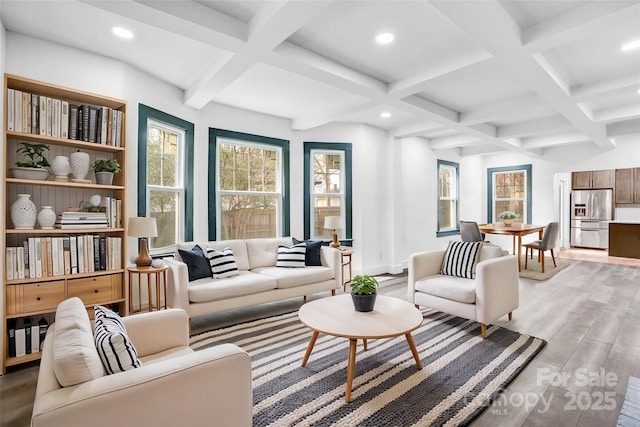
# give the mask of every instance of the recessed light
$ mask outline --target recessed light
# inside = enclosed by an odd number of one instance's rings
[[[380,115],[381,118],[386,119],[391,117],[391,113],[389,112],[382,112]]]
[[[627,51],[635,49],[640,48],[640,39],[625,43],[621,48],[621,50],[626,51]]]
[[[132,39],[134,36],[133,32],[125,28],[116,26],[111,29],[112,33],[118,36],[119,37],[126,39]]]
[[[375,39],[377,43],[383,45],[390,44],[394,39],[394,35],[391,33],[381,33],[377,35]]]

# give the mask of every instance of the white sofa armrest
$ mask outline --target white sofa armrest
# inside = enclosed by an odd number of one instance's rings
[[[143,313],[125,317],[122,319],[127,331],[128,335],[134,344],[139,357],[143,357],[151,354],[155,354],[176,347],[185,347],[189,346],[189,319],[187,313],[181,309],[168,309],[165,310]]]
[[[442,263],[444,257],[445,251],[441,250],[442,251],[428,251],[411,254],[408,260],[408,298],[410,302],[414,302],[415,282],[422,278],[433,275],[439,274],[441,269]]]
[[[234,426],[252,426],[251,362],[247,353],[231,343],[218,346],[150,364],[130,371],[106,376],[72,387],[60,388],[38,396],[34,404],[31,426],[52,426],[75,425],[108,426],[121,425],[149,426],[210,425],[215,420],[215,425]]]
[[[327,246],[321,246],[321,261],[322,265],[332,268],[334,271],[334,275],[336,283],[336,289],[342,286],[341,280],[342,276],[342,268],[341,255],[338,249]]]
[[[476,302],[477,320],[481,323],[488,324],[492,322],[517,308],[519,304],[519,279],[517,259],[513,254],[501,257],[489,259],[478,263],[476,269]]]
[[[189,281],[188,270],[186,264],[175,259],[165,259],[164,261],[168,264],[169,268],[167,272],[167,293],[166,297],[168,307],[175,308],[181,308],[188,311],[189,305],[189,300],[188,291]]]

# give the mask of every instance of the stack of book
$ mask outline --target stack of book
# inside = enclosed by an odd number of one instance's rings
[[[109,221],[106,212],[63,212],[58,215],[55,225],[56,228],[67,229],[100,228],[105,228],[109,226]]]
[[[8,319],[8,353],[9,357],[18,357],[39,352],[44,341],[48,327],[48,322],[43,316],[37,323],[30,317],[24,317],[26,318]]]

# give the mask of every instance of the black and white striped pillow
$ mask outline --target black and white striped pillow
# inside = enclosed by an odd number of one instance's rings
[[[213,277],[217,279],[231,277],[239,275],[239,270],[232,251],[229,247],[223,249],[223,251],[219,251],[212,248],[207,248],[207,256]]]
[[[276,267],[297,268],[305,268],[306,243],[302,242],[303,243],[296,244],[290,247],[279,245],[277,257]]]
[[[128,336],[124,325],[119,315],[106,307],[96,305],[94,308],[95,318],[94,339],[98,353],[108,374],[113,374],[137,368],[142,366],[136,350]]]
[[[441,270],[441,274],[471,279],[475,278],[475,266],[482,247],[482,242],[466,242],[450,241],[445,253]]]

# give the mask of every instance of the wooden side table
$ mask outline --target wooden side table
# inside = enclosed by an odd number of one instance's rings
[[[346,291],[346,283],[352,280],[352,256],[354,252],[353,249],[345,247],[341,247],[339,248],[341,256],[341,269],[342,277],[341,277],[343,285],[343,291]],[[348,268],[348,280],[345,280],[345,268]]]
[[[168,266],[158,268],[150,267],[128,267],[127,269],[129,276],[129,313],[133,312],[132,286],[134,276],[137,276],[139,300],[139,308],[138,312],[142,312],[142,296],[141,289],[143,276],[145,277],[148,291],[148,295],[149,311],[153,311],[152,291],[151,293],[152,281],[155,285],[156,297],[156,306],[157,310],[163,309],[167,308],[166,302],[167,294],[167,274]],[[161,306],[161,284],[163,287],[164,302]]]

